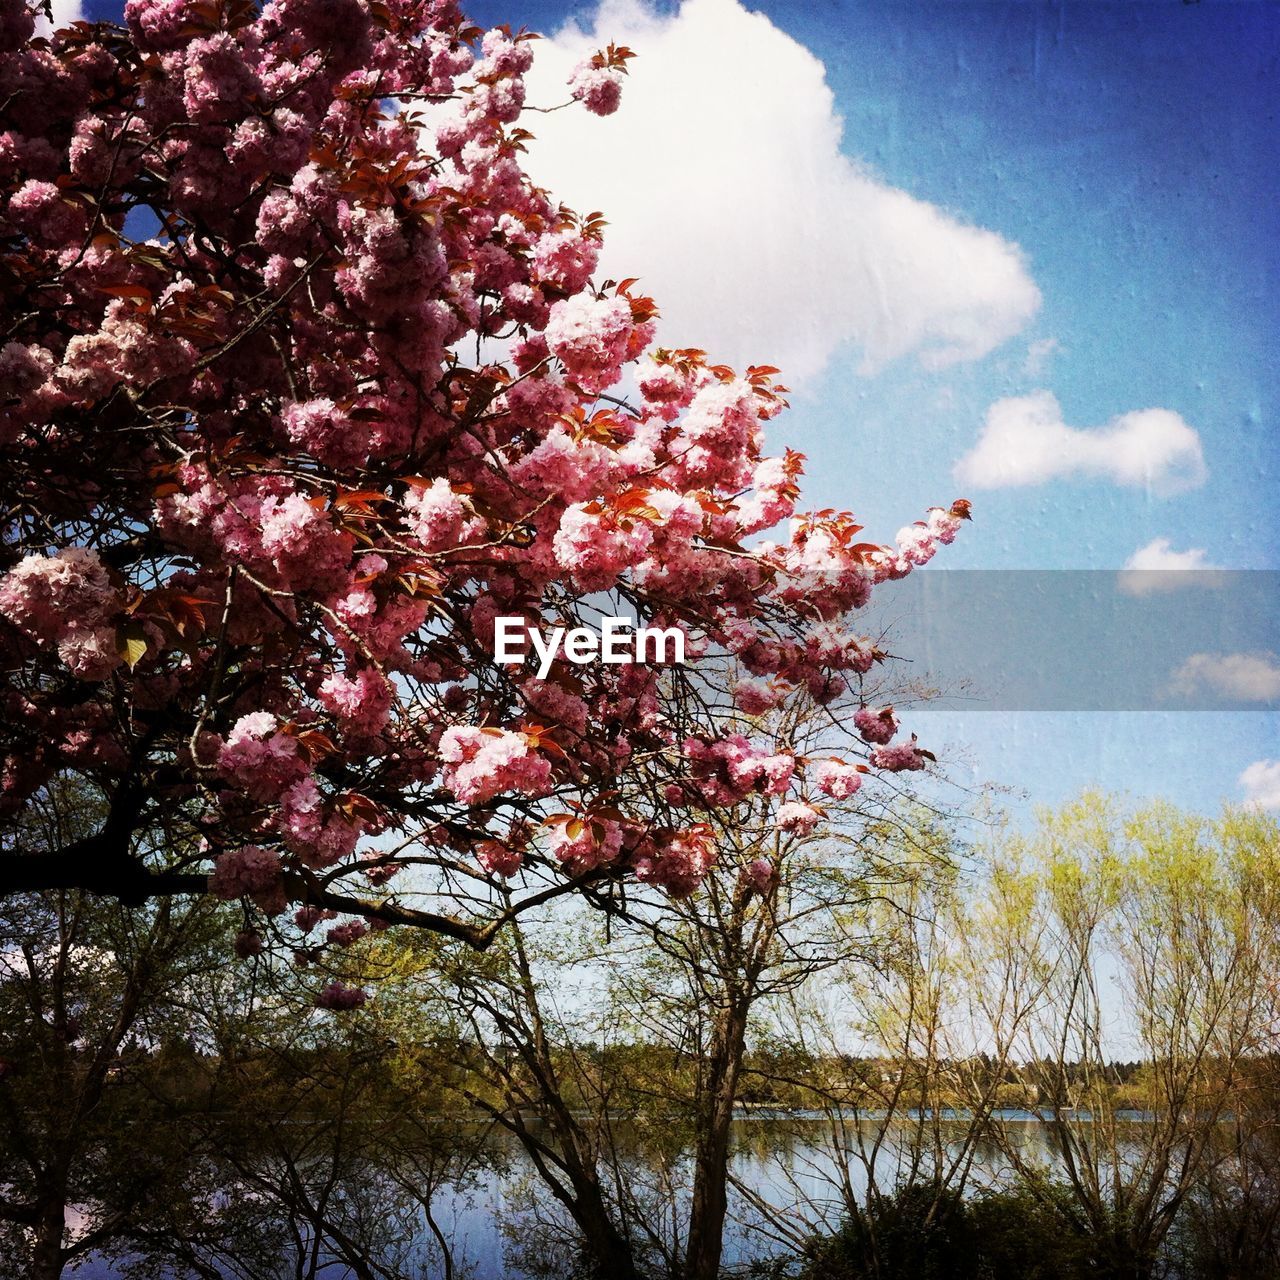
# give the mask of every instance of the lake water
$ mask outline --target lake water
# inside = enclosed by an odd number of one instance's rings
[[[791,1254],[808,1233],[835,1228],[842,1216],[842,1192],[861,1198],[873,1173],[879,1188],[891,1190],[910,1151],[911,1126],[900,1124],[885,1130],[876,1118],[847,1119],[841,1139],[823,1117],[755,1113],[735,1120],[730,1219],[726,1229],[724,1263],[728,1270],[780,1253]],[[541,1274],[562,1274],[568,1258],[556,1246],[567,1236],[567,1218],[549,1195],[522,1147],[507,1135],[495,1134],[486,1141],[484,1163],[472,1168],[462,1186],[444,1180],[431,1198],[431,1215],[449,1245],[459,1280],[518,1280]],[[654,1228],[669,1241],[680,1236],[688,1202],[690,1163],[687,1151],[662,1151],[652,1143],[636,1138],[619,1157],[621,1179]],[[438,1280],[445,1275],[440,1244],[419,1210],[410,1218],[386,1215],[387,1258],[395,1257],[414,1280]],[[1016,1143],[1021,1158],[1048,1165],[1054,1164],[1045,1125],[1030,1112],[1002,1112],[1008,1142]],[[996,1144],[983,1141],[973,1152],[970,1186],[995,1186],[1009,1175],[1009,1161]],[[944,1114],[927,1124],[944,1153],[955,1156],[969,1126]],[[116,1280],[123,1272],[102,1258],[91,1258],[74,1273],[80,1280]],[[346,1280],[348,1269],[333,1264],[321,1273],[327,1280]],[[281,1267],[279,1275],[303,1276],[292,1257]],[[761,1210],[764,1203],[781,1212],[773,1216]],[[217,1269],[226,1275],[240,1274],[224,1266]]]

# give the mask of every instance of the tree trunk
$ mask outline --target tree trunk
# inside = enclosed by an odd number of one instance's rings
[[[30,1280],[60,1280],[63,1268],[63,1239],[65,1227],[65,1203],[62,1198],[52,1195],[42,1200],[33,1231],[33,1246],[31,1256]]]
[[[707,1066],[705,1093],[698,1106],[694,1183],[685,1266],[686,1280],[715,1280],[719,1274],[727,1205],[727,1169],[731,1126],[744,1047],[749,1000],[735,997],[716,1019]]]
[[[599,1280],[639,1280],[630,1243],[620,1234],[608,1210],[598,1185],[583,1185],[574,1177],[575,1204],[568,1208],[583,1237],[584,1246],[592,1261],[592,1274]]]

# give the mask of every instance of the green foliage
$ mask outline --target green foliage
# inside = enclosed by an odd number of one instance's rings
[[[1093,1275],[1086,1241],[1070,1220],[1071,1197],[1064,1187],[1051,1186],[1035,1194],[1024,1187],[991,1192],[978,1197],[967,1205],[967,1216],[977,1244],[980,1280],[1079,1280]]]
[[[874,1192],[864,1212],[849,1218],[836,1235],[817,1244],[803,1280],[971,1280],[978,1275],[977,1242],[962,1198],[953,1191],[924,1184],[910,1184],[884,1196]]]
[[[847,1220],[835,1236],[815,1242],[801,1280],[1094,1280],[1123,1273],[1107,1263],[1105,1242],[1091,1238],[1073,1221],[1071,1191],[1062,1185],[1013,1186],[965,1198],[954,1191],[919,1182],[902,1186],[890,1195],[873,1195],[862,1213]]]

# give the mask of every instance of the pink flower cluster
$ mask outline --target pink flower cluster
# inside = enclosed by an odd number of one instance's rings
[[[690,778],[704,802],[711,806],[734,805],[750,793],[778,796],[785,793],[791,781],[795,767],[795,757],[788,753],[774,753],[739,734],[734,734],[709,743],[699,738],[688,738],[683,745],[683,752],[689,763]]]
[[[284,845],[306,865],[316,869],[332,866],[354,852],[364,831],[364,823],[328,807],[314,775],[309,774],[287,788],[280,797],[278,826]]]
[[[28,555],[0,580],[0,614],[39,643],[55,649],[62,662],[81,680],[101,680],[121,665],[115,621],[124,603],[121,592],[114,586],[96,550],[69,546],[50,555]]]
[[[368,927],[363,920],[353,920],[331,927],[326,934],[327,941],[331,944],[342,947],[349,947],[362,938],[368,933]]]
[[[811,806],[801,801],[791,801],[780,806],[776,815],[775,824],[778,830],[804,836],[811,834],[818,824],[821,815]]]
[[[895,736],[899,726],[891,707],[883,707],[877,710],[862,705],[855,713],[853,722],[864,742],[875,744],[886,744]]]
[[[270,712],[261,711],[247,714],[239,718],[221,746],[217,762],[221,772],[256,800],[275,800],[307,773],[307,764],[300,752],[297,737],[280,731],[278,718]]]
[[[834,758],[814,762],[807,767],[806,776],[820,791],[836,800],[843,800],[852,796],[860,789],[862,780],[861,775],[856,767]]]
[[[444,765],[443,782],[458,800],[466,804],[481,804],[504,792],[513,791],[533,797],[545,794],[551,783],[550,762],[531,747],[524,734],[507,730],[455,726],[446,730],[440,739],[439,756]]]
[[[549,851],[572,874],[579,875],[614,861],[621,850],[623,842],[623,831],[620,823],[613,819],[588,817],[581,820],[572,820],[557,824],[552,829],[548,842]]]
[[[635,855],[633,862],[636,877],[641,883],[652,884],[663,889],[673,899],[687,898],[696,891],[716,862],[716,853],[710,831],[705,827],[700,826],[662,835]]]
[[[356,462],[369,453],[368,432],[326,396],[307,401],[288,403],[280,416],[289,441],[327,465],[341,466]]]
[[[454,491],[447,480],[438,477],[429,485],[412,485],[403,500],[409,529],[424,551],[433,552],[444,550],[457,545],[469,514],[463,498]]]
[[[877,768],[891,772],[924,770],[929,757],[917,744],[916,735],[912,734],[910,742],[878,747],[872,752],[871,763]]]
[[[652,543],[653,535],[649,525],[640,519],[632,522],[629,528],[622,522],[606,522],[582,505],[573,505],[565,510],[553,543],[557,563],[583,592],[604,590],[615,584],[625,570],[639,562]]]
[[[623,363],[638,354],[652,340],[652,324],[635,324],[631,304],[625,296],[597,299],[588,294],[577,294],[553,305],[545,331],[547,347],[562,363],[570,379],[587,392],[600,392],[620,380]]]
[[[573,98],[581,101],[588,111],[600,116],[606,116],[616,111],[620,102],[622,85],[621,72],[617,69],[599,65],[598,54],[595,58],[585,59],[576,66],[569,80]]]
[[[362,989],[353,987],[339,981],[335,980],[327,984],[315,997],[315,1006],[320,1009],[335,1011],[350,1011],[363,1007],[368,999],[368,993]]]
[[[335,715],[346,731],[357,734],[373,734],[381,732],[387,725],[395,695],[391,684],[385,676],[374,667],[366,666],[358,670],[354,678],[336,673],[327,677],[320,686],[319,697],[324,706]]]
[[[516,874],[523,864],[523,852],[495,839],[480,842],[476,849],[477,859],[485,870],[491,874],[506,878]]]
[[[298,908],[293,917],[295,925],[305,934],[310,933],[315,926],[323,920],[335,918],[336,913],[331,910],[310,905],[305,905]]]
[[[740,873],[740,883],[750,890],[762,896],[766,895],[777,881],[777,876],[773,864],[767,859],[759,858],[753,860],[744,867]]]
[[[781,702],[785,692],[784,688],[765,680],[748,677],[737,681],[734,687],[734,701],[744,714],[752,716],[762,715],[778,706]]]
[[[281,861],[277,852],[252,845],[224,852],[215,859],[214,870],[209,882],[210,891],[220,898],[231,900],[241,897],[248,897],[262,910],[269,914],[279,914],[285,910],[286,900]]]

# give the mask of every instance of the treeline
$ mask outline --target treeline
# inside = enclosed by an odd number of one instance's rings
[[[452,1277],[465,1271],[449,1226],[453,1207],[473,1194],[508,1228],[510,1269],[527,1275],[705,1279],[726,1273],[725,1237],[735,1238],[734,1269],[820,1280],[883,1278],[1256,1280],[1280,1274],[1280,840],[1272,818],[1233,812],[1213,821],[1161,807],[1133,813],[1094,796],[1017,835],[967,849],[927,818],[851,820],[845,837],[785,849],[765,890],[717,879],[685,902],[650,896],[519,922],[482,953],[428,934],[387,930],[314,958],[266,949],[234,959],[245,918],[234,905],[176,899],[135,908],[73,892],[7,897],[0,912],[0,1275],[50,1280],[95,1255],[138,1277]],[[744,1119],[767,1109],[803,1114],[803,1159]],[[318,1010],[316,986],[331,979],[375,992],[362,1009]]]
[[[816,1094],[849,1109],[873,1110],[884,1084],[910,1075],[911,1061],[846,1053],[815,1054],[800,1047],[771,1046],[744,1050],[737,1108],[792,1115],[810,1111]],[[572,1108],[587,1109],[592,1099],[575,1090],[570,1063],[586,1062],[595,1076],[623,1081],[649,1081],[650,1089],[634,1100],[637,1113],[671,1107],[694,1088],[700,1060],[687,1052],[641,1041],[615,1044],[551,1044],[551,1056],[566,1076],[565,1102]],[[113,1077],[178,1102],[193,1103],[208,1095],[219,1075],[219,1054],[188,1035],[149,1045],[131,1041],[123,1047],[110,1069]],[[463,1118],[475,1107],[458,1102],[469,1095],[482,1096],[489,1080],[483,1055],[467,1039],[447,1038],[431,1042],[385,1043],[384,1052],[397,1055],[404,1075],[417,1078],[425,1090],[423,1097],[442,1117]],[[1098,1068],[1086,1061],[1053,1063],[1047,1058],[1028,1064],[1000,1063],[990,1054],[938,1063],[943,1074],[967,1078],[981,1096],[995,1096],[1000,1107],[1040,1114],[1043,1100],[1029,1078],[1060,1070],[1072,1088],[1081,1088]],[[1152,1081],[1159,1064],[1117,1060],[1104,1063],[1095,1085],[1108,1097],[1110,1109],[1141,1112],[1153,1097]],[[292,1060],[306,1071],[321,1071],[339,1049],[322,1045],[298,1050]],[[282,1066],[270,1046],[262,1046],[253,1066],[266,1079]],[[970,1094],[938,1090],[939,1105],[952,1112],[964,1110]],[[1243,1066],[1270,1069],[1266,1060]]]

